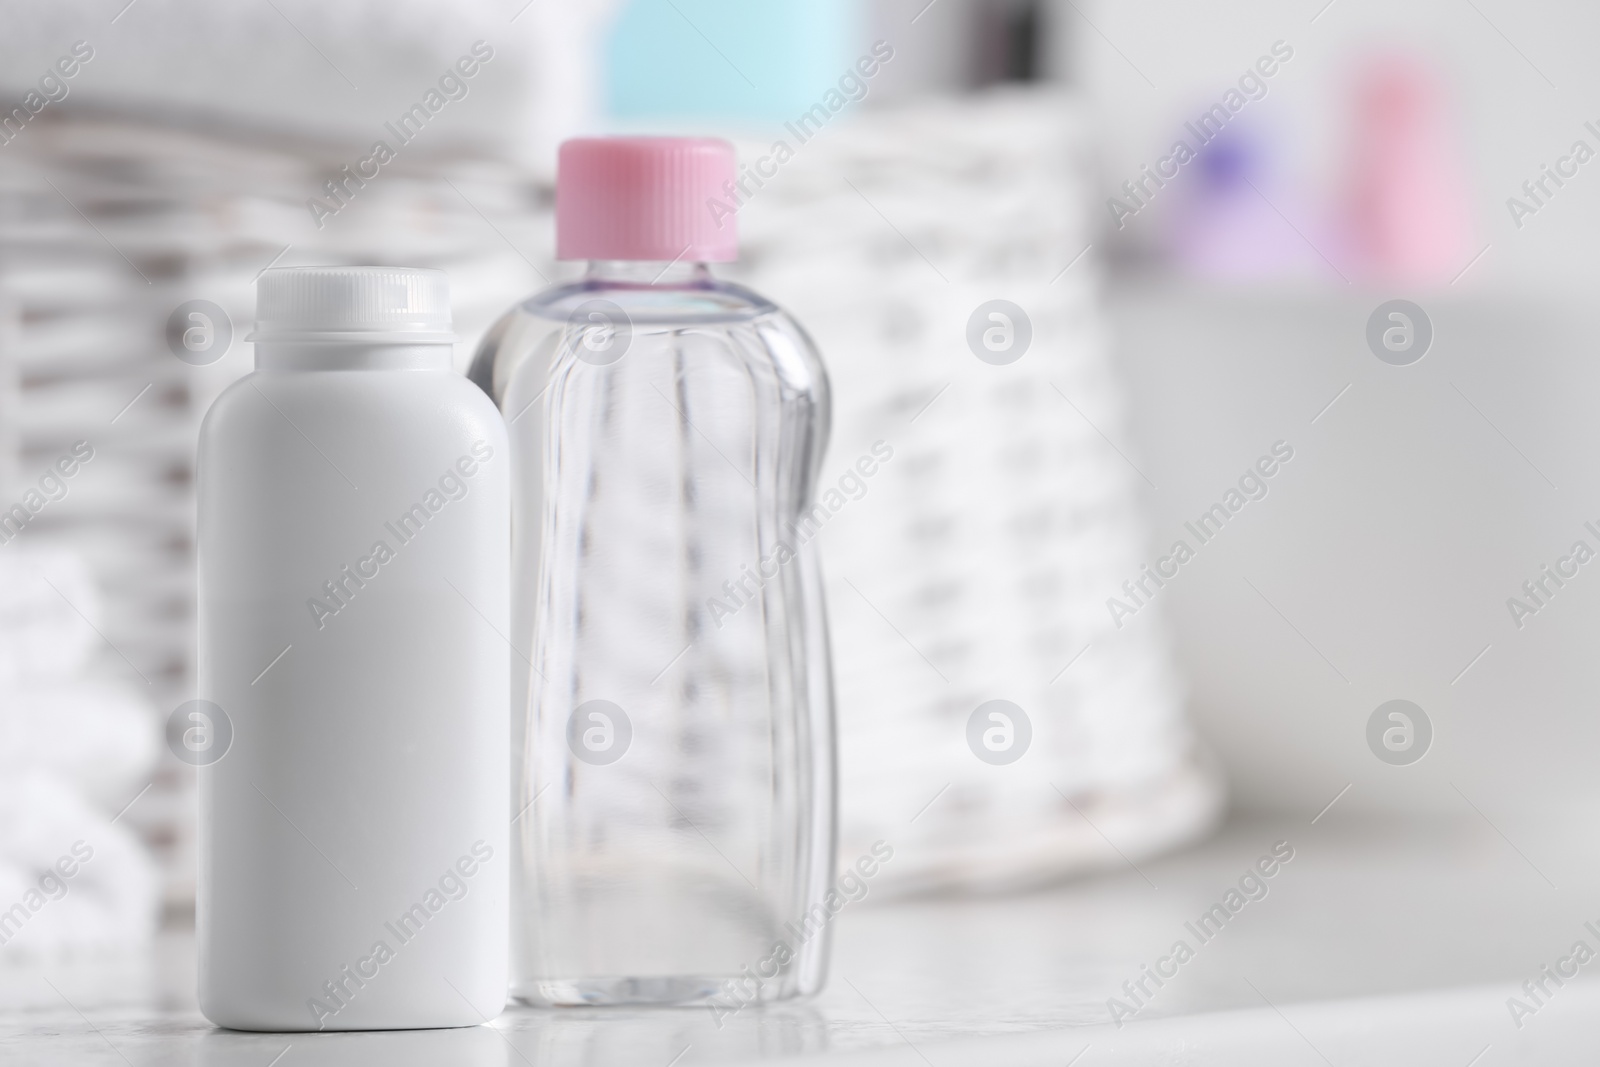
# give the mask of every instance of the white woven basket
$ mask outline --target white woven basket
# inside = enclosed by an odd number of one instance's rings
[[[509,305],[542,285],[539,271],[550,274],[548,190],[511,165],[481,159],[402,157],[320,230],[305,206],[349,155],[319,143],[224,135],[125,118],[98,118],[69,112],[43,114],[0,153],[0,498],[8,504],[77,439],[91,442],[96,454],[61,500],[44,508],[16,542],[70,548],[91,562],[104,609],[95,643],[103,672],[147,695],[162,716],[192,696],[193,461],[198,425],[215,394],[251,367],[251,347],[242,340],[253,318],[255,276],[268,264],[377,263],[441,267],[451,274],[461,364],[484,329]],[[122,825],[138,826],[165,864],[167,903],[180,910],[192,901],[193,771],[167,758],[155,787],[128,810]],[[179,304],[196,298],[218,303],[233,320],[233,348],[213,366],[189,367],[168,351],[165,320]]]
[[[897,850],[885,872],[899,889],[1013,887],[1088,868],[1131,862],[1204,832],[1220,814],[1222,790],[1197,749],[1159,617],[1116,629],[1104,602],[1147,558],[1139,488],[1097,294],[1097,260],[1090,243],[1086,123],[1068,99],[1053,93],[1010,91],[843,116],[805,145],[739,210],[747,280],[791,309],[819,341],[834,384],[835,427],[822,485],[832,485],[881,439],[894,456],[821,532],[837,675],[841,736],[843,862],[851,862],[879,838]],[[983,363],[967,345],[968,319],[980,303],[1011,300],[1032,320],[1032,347],[1009,366]],[[1016,763],[996,766],[978,759],[967,742],[968,718],[993,698],[1015,702],[1032,721],[1032,745]],[[771,145],[741,145],[746,160],[768,153]]]
[[[823,481],[831,483],[881,439],[895,455],[823,529],[842,734],[843,859],[850,862],[880,837],[897,849],[885,872],[900,888],[1012,886],[1149,854],[1200,833],[1217,817],[1222,793],[1199,756],[1155,616],[1115,631],[1103,601],[1145,558],[1136,488],[1102,321],[1096,304],[1093,252],[1066,269],[1089,242],[1082,119],[1059,96],[1017,93],[839,117],[739,212],[746,254],[739,273],[792,310],[817,337],[834,378],[835,430]],[[450,270],[463,358],[498,312],[554,277],[549,188],[500,163],[405,158],[322,230],[311,228],[304,202],[345,159],[322,148],[71,117],[29,125],[0,172],[0,373],[0,469],[24,480],[62,444],[83,437],[105,442],[99,474],[28,532],[84,551],[105,588],[105,636],[145,674],[162,709],[189,694],[192,502],[189,491],[195,429],[212,396],[250,365],[248,345],[202,371],[183,366],[164,348],[163,319],[182,300],[217,301],[245,332],[255,274],[269,263],[387,262]],[[176,766],[127,817],[164,851],[173,904],[189,897],[187,775]],[[1033,348],[1009,367],[979,362],[963,340],[971,310],[994,297],[1020,304],[1033,321]],[[999,697],[1021,705],[1034,725],[1032,748],[1014,765],[989,766],[967,749],[966,721],[978,704]]]

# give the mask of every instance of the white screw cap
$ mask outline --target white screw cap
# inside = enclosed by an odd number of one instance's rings
[[[248,339],[255,342],[380,343],[453,344],[448,275],[435,269],[372,266],[274,267],[263,272],[257,283],[257,314],[255,330]]]

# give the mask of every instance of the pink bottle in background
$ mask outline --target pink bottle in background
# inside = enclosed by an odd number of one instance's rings
[[[1473,254],[1464,165],[1449,126],[1444,85],[1420,60],[1405,56],[1390,56],[1371,61],[1361,73],[1356,91],[1351,170],[1345,200],[1346,239],[1356,271],[1378,280],[1424,284],[1448,283],[1467,265]]]

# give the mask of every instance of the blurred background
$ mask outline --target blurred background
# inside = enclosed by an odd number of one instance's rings
[[[189,0],[3,0],[0,20],[0,907],[22,897],[74,836],[106,843],[78,888],[0,947],[0,991],[19,1005],[50,996],[24,977],[27,961],[67,961],[80,987],[114,995],[193,914],[193,774],[163,739],[169,714],[193,698],[193,443],[210,399],[249,368],[253,281],[269,265],[372,262],[448,269],[465,367],[482,332],[509,305],[578,268],[553,262],[554,147],[574,133],[664,131],[729,136],[755,175],[733,200],[745,254],[731,272],[790,308],[817,337],[836,384],[836,426],[824,475],[887,440],[896,460],[822,535],[839,680],[844,854],[886,837],[902,851],[885,896],[1004,895],[1129,866],[1263,817],[1474,826],[1469,853],[1561,884],[1573,851],[1539,844],[1596,812],[1599,669],[1582,637],[1600,625],[1600,588],[1575,543],[1600,549],[1594,362],[1586,296],[1600,277],[1600,114],[1588,105],[1600,11],[1578,3],[1098,0],[268,0],[228,6]],[[1004,766],[974,758],[964,731],[975,707],[1011,700],[1032,719],[1031,750]],[[998,300],[1022,329],[999,357],[979,341]]]

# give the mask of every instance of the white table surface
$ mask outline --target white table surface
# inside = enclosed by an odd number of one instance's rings
[[[741,1011],[719,1030],[705,1009],[538,1011],[513,1007],[487,1028],[409,1033],[261,1035],[219,1031],[198,1015],[193,996],[192,935],[169,933],[148,959],[44,967],[0,965],[0,1064],[215,1064],[292,1067],[305,1064],[622,1064],[661,1067],[802,1057],[803,1061],[905,1065],[1046,1064],[1098,1067],[1113,1064],[1432,1064],[1593,1063],[1600,1054],[1600,982],[1581,972],[1518,1029],[1505,1003],[1521,983],[1583,939],[1600,949],[1583,922],[1600,923],[1600,858],[1576,830],[1548,819],[1481,818],[1404,824],[1341,818],[1336,810],[1318,820],[1239,818],[1202,846],[1134,868],[1107,852],[1119,869],[1030,894],[977,900],[864,901],[839,914],[830,985],[812,1002]],[[1253,861],[1281,839],[1292,843],[1296,857],[1269,881],[1269,895],[1246,906],[1120,1029],[1110,1025],[1107,1000],[1180,937],[1197,943],[1184,927],[1222,897]]]

